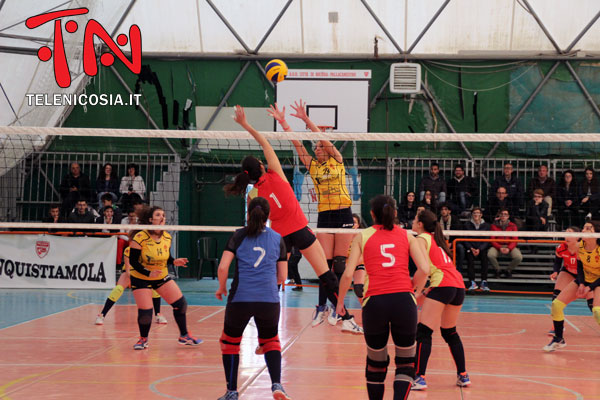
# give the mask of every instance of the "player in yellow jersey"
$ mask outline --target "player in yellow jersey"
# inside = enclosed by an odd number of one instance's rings
[[[551,314],[554,325],[554,336],[549,344],[542,349],[547,352],[552,352],[558,349],[565,347],[566,343],[563,337],[564,323],[564,309],[569,303],[578,298],[593,299],[592,306],[592,312],[595,320],[600,326],[600,239],[590,238],[583,238],[579,244],[578,250],[577,271],[577,278],[566,286],[552,303]],[[600,222],[595,221],[585,223],[581,233],[589,233],[600,232]]]
[[[131,265],[129,263],[130,248],[126,247],[123,252],[124,263],[121,274],[117,283],[110,293],[105,302],[105,304],[100,314],[96,317],[95,324],[98,325],[103,325],[105,317],[112,307],[119,299],[123,295],[124,289],[130,287],[130,269]],[[167,324],[167,319],[160,313],[161,297],[153,288],[152,293],[152,298],[154,311],[156,319],[156,323],[161,324]]]
[[[170,234],[160,228],[165,224],[165,211],[159,207],[152,207],[144,206],[138,212],[138,221],[142,224],[157,225],[157,229],[132,232],[132,238],[130,242],[130,263],[132,268],[130,272],[131,287],[138,309],[138,322],[140,333],[140,338],[134,346],[134,350],[142,350],[148,347],[148,335],[152,321],[152,289],[156,290],[173,308],[173,315],[180,331],[179,344],[186,345],[196,345],[203,342],[191,336],[187,328],[186,316],[187,302],[178,286],[168,274],[167,265],[172,264],[176,266],[187,266],[188,258],[181,258],[173,259],[170,254],[171,238]]]
[[[354,224],[351,208],[352,202],[346,183],[346,172],[342,156],[338,149],[328,140],[318,140],[314,150],[314,158],[310,155],[302,143],[297,140],[292,140],[300,160],[309,172],[318,196],[318,215],[317,228],[352,228]],[[344,271],[350,244],[354,235],[350,234],[317,233],[317,238],[324,250],[329,267],[336,275],[340,279]],[[312,327],[320,325],[325,319],[327,296],[324,286],[319,285],[319,300],[313,321]],[[291,115],[302,120],[312,132],[322,132],[309,118],[305,109],[306,103],[300,100],[290,107],[296,112]],[[292,131],[285,119],[285,108],[279,110],[276,104],[270,108],[269,113],[281,126],[286,131]],[[346,331],[355,330],[354,334],[363,332],[354,322],[347,312],[343,317],[342,330]],[[331,324],[335,325],[339,319],[332,307],[328,320]]]

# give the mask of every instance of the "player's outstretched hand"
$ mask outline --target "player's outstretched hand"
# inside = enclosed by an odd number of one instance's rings
[[[190,261],[186,258],[178,258],[173,260],[173,265],[180,267],[187,267],[187,263]]]
[[[244,109],[240,105],[236,105],[234,108],[235,114],[233,117],[234,121],[242,126],[246,126],[247,122]]]
[[[294,105],[291,105],[292,109],[296,112],[295,113],[291,115],[304,121],[308,120],[308,116],[305,109],[306,104],[307,103],[302,101],[302,99],[298,100],[300,101],[294,102]]]
[[[267,110],[268,114],[280,123],[286,122],[285,121],[285,107],[281,108],[283,109],[279,111],[277,103],[274,103],[274,105],[270,105],[270,108]]]
[[[223,300],[223,296],[227,296],[227,292],[226,288],[220,288],[216,291],[215,295],[218,300]]]

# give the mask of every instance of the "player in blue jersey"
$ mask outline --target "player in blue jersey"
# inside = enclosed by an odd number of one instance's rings
[[[229,293],[225,314],[224,328],[220,340],[223,364],[227,383],[227,392],[219,400],[238,400],[237,383],[240,346],[243,333],[250,319],[254,317],[258,333],[260,352],[264,355],[272,384],[273,398],[277,400],[290,400],[281,384],[281,346],[278,335],[278,326],[280,310],[278,287],[287,277],[287,253],[285,244],[280,234],[265,226],[270,212],[269,202],[261,197],[256,197],[248,204],[248,225],[236,231],[229,240],[218,268],[219,288],[215,295],[220,301],[227,292],[226,285],[230,264],[236,257],[237,265]]]

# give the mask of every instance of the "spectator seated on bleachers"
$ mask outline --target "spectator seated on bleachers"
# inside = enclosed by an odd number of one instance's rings
[[[102,215],[96,218],[95,222],[98,224],[109,224],[111,225],[120,223],[115,220],[114,214],[114,211],[112,207],[109,206],[102,209],[101,212]],[[106,228],[101,229],[101,232],[117,232],[119,231],[118,227],[115,229],[110,229],[110,230]]]
[[[578,226],[582,225],[578,217],[580,195],[579,197],[579,187],[574,178],[574,173],[572,170],[568,170],[564,172],[557,188],[556,201],[558,212],[557,218],[561,231],[572,225]]]
[[[465,248],[466,254],[468,273],[468,277],[470,284],[467,291],[472,292],[479,288],[486,293],[490,291],[487,281],[488,277],[488,259],[487,254],[491,242],[477,241],[472,242],[461,242]],[[483,214],[481,208],[474,207],[471,214],[471,219],[464,224],[464,230],[481,231],[490,231],[490,225],[482,218]],[[475,281],[476,277],[475,275],[474,262],[475,259],[479,259],[481,263],[481,279],[480,286],[477,285]],[[474,237],[478,239],[485,239],[482,237]]]
[[[119,183],[118,178],[116,172],[113,168],[112,164],[106,162],[100,171],[96,181],[96,189],[98,201],[98,204],[101,204],[101,199],[104,194],[110,194],[112,198],[113,203],[117,202],[119,198]]]
[[[512,200],[508,196],[507,189],[501,186],[496,189],[496,195],[492,198],[489,199],[488,204],[486,211],[486,219],[492,223],[496,218],[499,214],[500,209],[504,208],[508,209],[511,215],[518,216],[518,208],[514,205]]]
[[[411,229],[412,223],[416,215],[417,211],[417,207],[416,194],[411,191],[406,194],[404,199],[402,203],[398,207],[398,219],[400,223],[404,228]]]
[[[122,178],[119,189],[122,194],[121,201],[123,209],[128,210],[131,208],[134,200],[139,200],[143,201],[145,197],[146,187],[143,178],[139,175],[138,166],[133,163],[127,164],[127,175]]]
[[[547,230],[547,219],[549,206],[544,199],[544,191],[541,189],[535,189],[533,192],[533,199],[528,202],[526,212],[526,228],[530,231],[543,231]]]
[[[504,187],[505,189],[512,208],[509,208],[512,218],[519,218],[519,209],[524,206],[523,195],[523,186],[521,182],[513,171],[513,165],[507,162],[504,166],[502,175],[498,176],[491,186],[488,198],[488,204],[495,196],[499,187]]]
[[[450,249],[456,253],[456,266],[459,271],[463,271],[462,270],[465,254],[465,249],[463,243],[459,242],[456,248],[454,248],[454,241],[455,237],[450,235],[446,233],[446,231],[455,230],[462,230],[462,225],[458,217],[452,215],[450,207],[447,203],[440,204],[440,217],[439,221],[441,226],[445,233],[445,238],[449,243]]]
[[[543,164],[538,167],[538,171],[537,176],[532,179],[529,183],[529,187],[528,192],[529,198],[532,198],[535,190],[539,189],[543,190],[544,196],[543,200],[548,204],[547,216],[550,216],[552,211],[555,197],[556,186],[554,180],[548,176],[548,167]]]
[[[438,208],[438,204],[433,194],[430,190],[425,190],[423,198],[419,205],[420,206],[422,206],[426,209],[431,211],[435,214],[437,214]]]
[[[70,165],[70,172],[62,179],[60,186],[60,191],[62,203],[62,209],[63,215],[67,215],[73,208],[80,199],[87,201],[89,200],[91,193],[90,181],[88,176],[82,173],[80,165],[76,162],[75,162]]]
[[[79,200],[76,204],[75,209],[68,215],[67,222],[71,223],[94,224],[97,217],[97,215],[94,215],[95,210],[89,207],[86,200]],[[74,229],[73,232],[93,232],[93,230]]]
[[[438,203],[442,203],[446,201],[446,194],[447,192],[446,183],[443,178],[439,174],[439,166],[436,162],[430,165],[430,175],[423,177],[420,183],[419,188],[419,194],[421,202],[425,197],[425,193],[427,190],[431,191],[434,200]]]
[[[595,171],[590,167],[585,168],[585,175],[583,180],[579,189],[580,199],[580,208],[586,215],[585,217],[587,221],[598,217],[598,213],[600,201],[600,185],[595,175]]]
[[[503,238],[494,236],[490,239],[497,239],[497,241],[492,242],[487,254],[489,262],[492,264],[496,272],[496,277],[500,277],[500,266],[498,262],[498,257],[510,257],[511,261],[506,272],[502,274],[502,277],[511,278],[512,276],[512,272],[521,262],[523,257],[515,242],[509,242],[501,240],[503,239],[519,239],[516,237],[507,237]],[[491,225],[491,231],[518,231],[516,224],[510,221],[510,213],[508,209],[503,208],[499,212],[498,218]]]
[[[102,210],[103,210],[107,208],[112,208],[113,210],[114,217],[113,218],[115,222],[114,223],[118,224],[122,221],[123,216],[122,212],[119,207],[113,204],[113,198],[110,193],[106,193],[102,196],[101,200],[100,217],[102,217]]]
[[[459,164],[454,167],[454,175],[447,183],[447,192],[448,202],[451,207],[453,213],[457,216],[464,212],[472,207],[477,191],[477,187],[475,181],[470,177],[465,175],[464,167],[460,164]]]
[[[66,220],[63,216],[60,211],[60,205],[56,204],[51,204],[49,208],[49,214],[45,217],[43,218],[42,222],[47,223],[64,223],[67,221]],[[48,229],[48,232],[56,232],[59,230],[57,229]]]

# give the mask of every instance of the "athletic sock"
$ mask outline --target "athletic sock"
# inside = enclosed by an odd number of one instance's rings
[[[554,332],[554,334],[556,338],[561,339],[563,338],[564,324],[564,320],[560,320],[562,321],[553,321],[555,334]]]
[[[367,382],[367,388],[368,396],[369,400],[382,400],[384,397],[385,388],[385,384],[383,382],[379,383],[371,383]]]
[[[154,298],[153,296],[152,300],[153,302],[154,314],[157,315],[160,313],[161,303],[161,299],[160,297]]]
[[[110,299],[107,298],[104,307],[101,312],[102,315],[104,316],[108,315],[107,314],[115,303],[115,302]]]
[[[227,389],[231,391],[237,391],[237,383],[239,360],[239,354],[223,354],[222,358],[225,374],[227,385]]]
[[[394,391],[394,395],[393,399],[396,400],[403,400],[407,399],[408,395],[408,393],[410,393],[411,388],[411,384],[409,381],[399,380],[395,380],[393,385]]]
[[[265,360],[272,383],[280,383],[281,379],[281,352],[277,350],[273,350],[266,353],[264,355]]]
[[[427,367],[429,357],[430,357],[432,346],[432,334],[433,332],[430,328],[423,324],[419,323],[417,329],[417,343],[415,364],[416,372],[416,376],[425,376]]]

